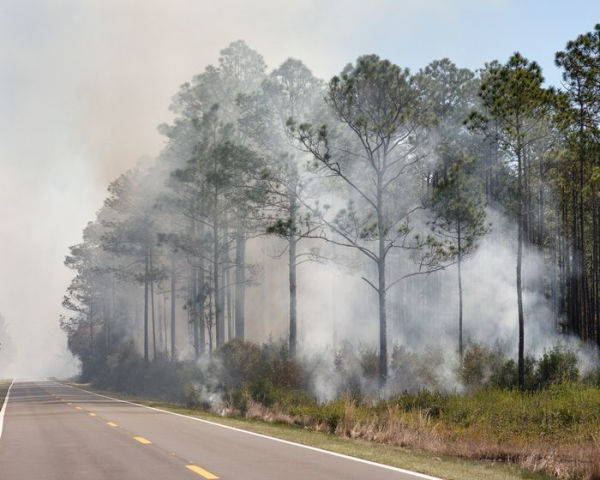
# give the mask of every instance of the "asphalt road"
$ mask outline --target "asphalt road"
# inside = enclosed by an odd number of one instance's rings
[[[428,477],[328,453],[271,438],[245,432],[211,423],[127,403],[54,382],[14,382],[5,413],[4,428],[0,442],[0,480],[98,480],[102,479],[153,480],[216,479],[235,480],[416,480]]]

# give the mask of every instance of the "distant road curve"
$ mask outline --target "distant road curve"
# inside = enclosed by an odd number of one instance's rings
[[[6,406],[3,431],[0,441],[0,475],[3,480],[41,479],[46,480],[154,480],[206,479],[245,480],[440,480],[432,477],[302,445],[200,419],[116,399],[55,382],[17,382],[13,383]]]

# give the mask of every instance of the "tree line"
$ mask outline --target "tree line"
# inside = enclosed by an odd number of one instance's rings
[[[298,269],[303,263],[332,261],[325,252],[350,256],[355,265],[348,274],[364,279],[364,298],[376,298],[372,322],[378,333],[377,372],[381,386],[386,383],[389,360],[390,294],[422,275],[434,279],[443,269],[456,268],[456,352],[462,360],[465,350],[462,267],[493,228],[487,212],[499,211],[515,225],[515,301],[517,305],[519,386],[524,386],[526,313],[523,307],[523,258],[527,249],[540,253],[548,267],[536,285],[551,307],[549,322],[556,333],[573,335],[588,343],[600,346],[600,205],[598,194],[600,183],[600,25],[571,41],[555,56],[564,78],[560,88],[545,87],[540,65],[515,52],[504,64],[494,60],[475,72],[442,58],[413,73],[375,55],[363,55],[326,83],[316,78],[300,60],[289,59],[269,73],[262,57],[240,40],[222,50],[217,66],[210,66],[179,88],[172,101],[173,123],[158,127],[166,142],[158,158],[144,159],[109,185],[107,200],[84,230],[82,242],[71,247],[65,263],[75,274],[63,300],[65,311],[60,323],[68,334],[70,350],[82,360],[82,375],[91,379],[122,343],[132,340],[148,364],[156,359],[200,358],[233,339],[246,339],[248,322],[264,322],[260,315],[248,316],[248,288],[261,282],[262,275],[256,246],[278,245],[277,261],[287,272],[287,285],[269,296],[286,297],[289,353],[293,358],[298,353],[298,306],[312,300],[298,295]]]

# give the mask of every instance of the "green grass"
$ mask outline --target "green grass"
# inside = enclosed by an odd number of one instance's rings
[[[546,442],[561,445],[584,445],[593,442],[599,431],[600,419],[600,389],[573,383],[554,386],[547,390],[536,392],[529,392],[493,390],[482,390],[472,395],[460,396],[451,396],[438,416],[441,423],[457,432],[466,431],[478,432],[502,441],[529,442],[542,439]]]
[[[519,479],[544,480],[552,477],[526,472],[512,465],[499,462],[485,462],[431,454],[426,452],[356,439],[343,438],[332,434],[317,432],[291,425],[265,422],[234,417],[222,417],[214,414],[169,403],[149,401],[137,398],[126,397],[110,392],[98,392],[134,401],[138,403],[179,413],[294,442],[364,459],[419,472],[450,480],[508,480]]]
[[[521,392],[517,390],[483,389],[471,394],[443,394],[427,392],[409,394],[370,405],[363,403],[352,403],[352,423],[384,425],[391,419],[408,426],[422,424],[424,415],[437,431],[452,438],[463,437],[491,438],[494,442],[510,442],[518,444],[528,444],[542,440],[545,444],[559,446],[588,446],[596,441],[600,432],[600,388],[574,383],[566,383],[553,386],[546,390],[530,392]],[[316,422],[335,426],[347,417],[349,400],[337,400],[328,404],[318,405],[314,403],[289,404],[279,405],[284,412],[293,416],[311,418]]]

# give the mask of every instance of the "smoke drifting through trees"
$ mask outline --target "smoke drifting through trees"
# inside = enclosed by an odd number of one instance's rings
[[[7,328],[7,323],[5,317],[0,313],[0,374],[8,373],[11,366],[14,355],[14,346],[12,340]]]
[[[347,345],[376,349],[378,385],[394,392],[408,387],[398,374],[388,375],[388,367],[402,370],[401,352],[439,348],[449,366],[460,363],[466,343],[503,341],[519,358],[519,385],[524,386],[524,357],[551,345],[563,333],[597,345],[600,340],[598,254],[598,116],[600,45],[598,28],[556,56],[570,88],[566,94],[543,88],[538,66],[516,54],[504,65],[494,61],[477,73],[458,68],[448,59],[439,60],[414,74],[374,55],[363,56],[325,85],[299,61],[290,59],[269,74],[261,56],[239,40],[222,51],[218,66],[210,66],[179,89],[173,100],[174,123],[160,127],[168,142],[158,158],[145,160],[109,185],[109,197],[84,232],[83,243],[72,247],[66,263],[76,274],[63,303],[68,311],[60,322],[69,335],[69,347],[82,361],[82,375],[90,380],[121,357],[126,343],[142,353],[145,362],[201,358],[233,339],[257,342],[284,338],[291,356],[310,361],[327,351],[323,376],[335,370],[334,356]],[[576,79],[583,76],[584,93],[575,91]]]

